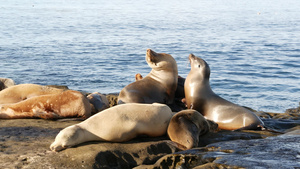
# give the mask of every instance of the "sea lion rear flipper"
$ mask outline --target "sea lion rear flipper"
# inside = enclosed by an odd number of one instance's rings
[[[180,151],[188,150],[186,149],[188,148],[176,142],[170,140],[168,143],[169,144],[175,147]]]

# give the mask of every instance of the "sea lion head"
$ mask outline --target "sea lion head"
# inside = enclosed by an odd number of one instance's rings
[[[204,60],[199,57],[194,56],[196,55],[190,54],[189,57],[190,62],[191,66],[191,71],[193,72],[197,72],[200,74],[197,76],[201,75],[200,77],[207,79],[209,79],[210,75],[210,68],[208,64],[207,64],[205,60]]]
[[[189,109],[181,111],[185,113],[185,118],[189,120],[197,126],[199,133],[200,136],[210,131],[210,125],[204,117],[204,116],[197,111],[192,109]]]
[[[94,93],[89,94],[87,97],[91,105],[92,110],[92,114],[98,113],[99,112],[107,108],[109,108],[109,102],[107,98],[103,95],[98,92],[94,92]]]
[[[197,147],[199,142],[199,136],[200,136],[210,131],[210,127],[208,122],[207,121],[198,111],[191,109],[186,109],[188,110],[183,110],[175,114],[172,118],[169,124],[167,132],[170,139],[180,145],[181,149],[190,149],[194,147]]]
[[[147,49],[146,56],[146,60],[148,64],[152,69],[156,70],[175,71],[177,72],[177,64],[175,60],[170,54],[162,53],[157,53],[150,49]]]
[[[50,149],[57,152],[70,147],[76,145],[79,139],[80,139],[80,135],[83,129],[76,125],[73,125],[66,128],[59,132],[59,133],[56,137],[54,142],[51,144]]]

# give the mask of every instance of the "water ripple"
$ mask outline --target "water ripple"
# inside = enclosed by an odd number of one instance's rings
[[[185,78],[189,72],[188,55],[192,53],[205,59],[211,67],[211,83],[213,90],[221,96],[233,102],[260,110],[282,112],[287,108],[298,106],[300,83],[299,85],[300,69],[299,54],[300,48],[299,43],[300,31],[298,1],[294,0],[284,3],[275,2],[271,4],[266,1],[248,1],[244,3],[237,3],[233,1],[188,1],[172,3],[161,1],[148,1],[144,0],[132,2],[126,1],[84,2],[80,0],[70,4],[64,1],[52,0],[36,1],[34,7],[18,0],[12,0],[2,5],[0,18],[2,23],[0,27],[0,77],[6,77],[14,79],[18,83],[26,83],[66,85],[75,90],[96,91],[107,93],[119,92],[123,87],[135,80],[134,75],[140,72],[144,77],[149,73],[150,69],[145,60],[146,49],[150,48],[158,52],[170,53],[177,61],[179,74]],[[261,15],[256,14],[261,11]]]

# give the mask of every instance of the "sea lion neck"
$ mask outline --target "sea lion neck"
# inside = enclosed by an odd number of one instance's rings
[[[162,70],[153,70],[153,68],[147,76],[151,77],[151,78],[156,80],[157,81],[162,81],[162,80],[166,82],[167,83],[173,83],[177,82],[178,76],[179,75],[175,76],[174,77],[174,72]]]

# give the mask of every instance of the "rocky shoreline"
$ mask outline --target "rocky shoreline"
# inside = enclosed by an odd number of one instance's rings
[[[125,143],[93,142],[84,143],[57,153],[50,151],[49,147],[60,130],[66,127],[80,122],[81,121],[63,120],[54,121],[39,119],[26,119],[0,120],[0,168],[136,168],[174,168],[178,167],[185,168],[276,168],[300,168],[300,107],[292,109],[289,109],[284,113],[255,112],[264,122],[268,128],[281,132],[244,130],[242,131],[218,131],[201,136],[198,147],[187,151],[179,151],[169,139],[168,136],[153,138],[141,137]],[[117,97],[116,95],[106,95],[111,105],[115,105]]]

